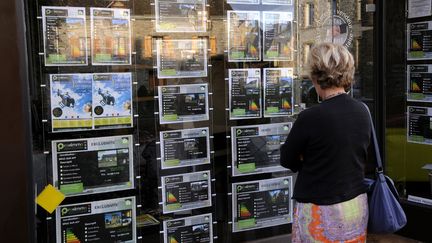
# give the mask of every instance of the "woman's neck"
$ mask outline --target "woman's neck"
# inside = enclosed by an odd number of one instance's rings
[[[338,87],[336,88],[330,88],[323,90],[322,91],[321,98],[322,96],[323,100],[326,100],[339,95],[341,94],[345,94],[346,93],[343,87]]]

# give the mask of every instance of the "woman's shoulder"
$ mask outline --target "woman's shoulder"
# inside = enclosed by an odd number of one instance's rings
[[[360,111],[361,111],[366,114],[368,113],[366,106],[367,106],[366,104],[359,100],[355,99],[351,97],[350,98],[350,99],[354,107]]]
[[[320,112],[321,114],[321,109],[320,105],[316,105],[311,107],[310,107],[300,112],[297,119],[302,119],[314,117],[319,116]]]

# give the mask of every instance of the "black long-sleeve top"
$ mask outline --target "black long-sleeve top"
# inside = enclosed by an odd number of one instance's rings
[[[285,143],[281,147],[281,165],[295,172],[299,171],[294,190],[293,198],[300,202],[321,205],[329,205],[349,200],[367,191],[363,183],[364,175],[364,168],[367,158],[367,151],[370,141],[371,127],[367,111],[363,104],[346,94],[342,94],[324,101],[320,104],[303,111],[299,115],[292,128]]]

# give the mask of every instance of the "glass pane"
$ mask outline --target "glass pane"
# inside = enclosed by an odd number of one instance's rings
[[[388,6],[392,9],[386,20],[386,24],[391,28],[395,26],[406,26],[406,29],[400,28],[396,31],[387,34],[390,51],[386,53],[387,67],[388,72],[387,79],[392,81],[392,85],[387,86],[386,118],[386,137],[387,169],[388,173],[396,183],[400,193],[409,201],[429,205],[432,201],[432,180],[430,164],[431,150],[430,143],[431,125],[431,109],[429,87],[429,76],[432,71],[429,64],[430,60],[430,52],[425,45],[430,27],[430,22],[420,18],[431,14],[426,10],[430,7],[430,3],[418,1],[408,1],[408,7],[404,2],[392,3]],[[408,10],[408,17],[404,16],[405,10]]]
[[[296,175],[280,166],[279,147],[285,140],[299,112],[320,101],[305,68],[309,51],[315,43],[327,41],[346,45],[356,58],[356,83],[350,91],[353,96],[374,105],[373,54],[373,13],[364,9],[370,1],[264,0],[177,0],[121,0],[115,1],[40,0],[27,2],[30,38],[31,88],[32,107],[35,191],[39,194],[50,183],[67,197],[52,215],[41,207],[37,208],[37,242],[189,242],[241,242],[290,233],[293,210],[292,191]]]

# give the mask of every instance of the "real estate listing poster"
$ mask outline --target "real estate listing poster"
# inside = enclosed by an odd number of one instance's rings
[[[94,127],[95,129],[106,128],[114,128],[133,127],[133,122],[132,113],[133,109],[132,104],[132,78],[131,73],[102,73],[98,74],[93,74],[93,107]]]
[[[116,198],[107,200],[87,202],[83,203],[66,205],[59,206],[56,211],[56,242],[60,243],[81,242],[127,243],[133,243],[137,242],[136,237],[136,208],[135,197],[127,197],[125,198]]]
[[[432,102],[432,65],[425,65],[419,64],[417,65],[408,65],[407,70],[407,82],[408,98],[407,96],[408,101],[428,102]]]
[[[159,86],[158,88],[159,114],[160,124],[180,123],[184,122],[209,120],[208,95],[208,84],[189,84],[187,85],[177,85]]]
[[[294,52],[293,45],[293,28],[292,24],[293,16],[292,12],[263,12],[263,31],[264,35],[263,42],[263,61],[292,61]]]
[[[227,11],[228,29],[228,62],[234,62],[261,61],[261,48],[260,11]]]
[[[58,7],[44,6],[42,9],[43,33],[45,66],[70,66],[87,65],[87,44],[86,17],[85,8],[75,7]]]
[[[407,130],[407,138],[408,142],[414,143],[425,144],[432,144],[432,108],[426,107],[412,106],[408,106]]]
[[[131,65],[131,36],[130,13],[130,9],[110,8],[90,8],[91,16],[91,35],[92,57],[92,65]]]
[[[208,126],[204,128],[199,128],[167,131],[160,132],[161,168],[164,169],[191,166],[210,163],[210,152],[209,131]]]
[[[232,184],[232,222],[233,232],[237,232],[275,226],[285,224],[291,223],[293,215],[293,203],[291,199],[292,193],[292,176],[284,177],[264,180],[235,183]]]
[[[185,39],[183,40],[157,40],[157,65],[158,77],[159,79],[168,78],[207,77],[207,40],[203,39]]]
[[[432,20],[427,22],[411,23],[407,25],[408,32],[407,37],[408,37],[407,44],[407,50],[408,54],[407,56],[408,60],[412,60],[431,59],[432,57]]]
[[[272,124],[268,124],[248,126],[235,126],[231,128],[232,148],[232,176],[238,176],[252,174],[264,173],[287,170],[284,167],[280,166],[280,147],[286,140],[292,125],[291,123],[274,123]]]
[[[58,140],[52,141],[52,159],[53,183],[61,192],[67,196],[72,196],[130,189],[134,188],[133,171],[133,140],[131,135],[124,136],[102,137],[81,139],[65,140]]]
[[[211,194],[211,176],[210,171],[203,171],[201,172],[197,172],[161,177],[162,193],[163,213],[169,213],[194,209],[206,207],[210,207],[212,205]]]
[[[50,77],[50,91],[51,121],[52,131],[55,132],[75,131],[84,130],[89,130],[93,128],[92,111],[92,74],[52,74]]]
[[[264,68],[263,73],[264,71],[263,79],[264,93],[263,97],[264,103],[264,117],[274,117],[292,115],[294,106],[293,105],[293,68]]]
[[[408,18],[413,18],[429,16],[432,14],[432,2],[429,0],[408,0]]]
[[[229,69],[229,111],[231,120],[238,119],[246,119],[259,118],[262,116],[261,109],[261,69]]]
[[[292,0],[262,0],[262,4],[265,5],[292,5]]]
[[[164,221],[163,225],[164,239],[164,243],[190,243],[194,242],[205,243],[213,243],[213,229],[212,214],[204,214],[202,215],[192,216],[188,217],[170,220]]]
[[[170,0],[156,0],[155,3],[156,27],[156,32],[207,32],[207,21],[206,0],[178,0],[174,1]]]

